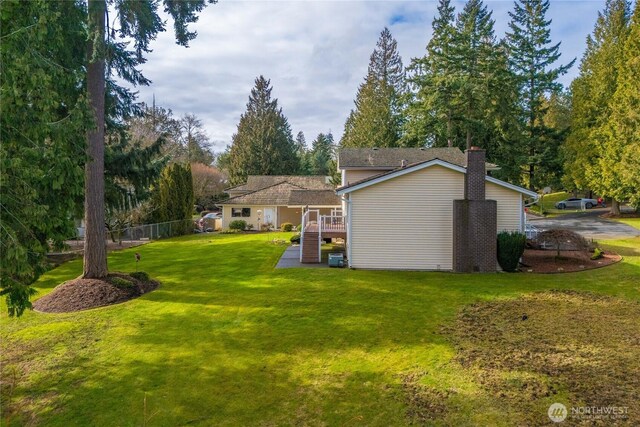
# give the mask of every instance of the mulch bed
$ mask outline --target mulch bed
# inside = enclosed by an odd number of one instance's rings
[[[121,303],[136,298],[157,288],[159,283],[152,280],[147,281],[139,280],[126,274],[116,273],[111,273],[104,279],[89,279],[77,278],[66,282],[58,286],[50,293],[44,296],[33,303],[34,309],[41,312],[56,313],[74,312],[98,307]],[[129,281],[130,285],[124,287],[122,282],[113,284],[119,279]]]
[[[620,255],[609,252],[604,252],[602,258],[595,260],[590,259],[591,253],[587,253],[580,251],[560,251],[560,258],[557,258],[557,252],[553,250],[526,249],[523,255],[520,271],[524,272],[541,273],[561,273],[581,271],[591,269],[607,266],[619,262],[622,258]]]

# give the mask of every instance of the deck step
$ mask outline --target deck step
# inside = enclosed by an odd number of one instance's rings
[[[306,231],[303,233],[302,246],[302,256],[301,263],[319,263],[319,233],[316,231]]]

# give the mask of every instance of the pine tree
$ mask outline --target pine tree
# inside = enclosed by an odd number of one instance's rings
[[[91,118],[81,89],[84,76],[84,26],[85,12],[74,2],[53,2],[45,0],[35,0],[24,2],[3,2],[0,6],[0,62],[2,66],[0,82],[0,241],[0,295],[6,296],[6,307],[10,316],[20,316],[31,304],[28,299],[36,292],[30,285],[48,268],[45,258],[51,243],[55,249],[61,249],[65,240],[75,235],[73,220],[77,201],[82,195],[82,164],[84,160],[84,135],[91,126]]]
[[[388,29],[384,28],[371,57],[365,82],[359,87],[355,102],[355,109],[350,112],[340,144],[346,147],[390,147],[397,146],[400,137],[401,119],[401,96],[404,91],[404,72],[401,59],[397,50],[397,43]]]
[[[272,100],[270,82],[261,75],[255,81],[255,86],[251,91],[246,112],[242,114],[236,133],[232,138],[228,169],[230,183],[234,185],[244,182],[248,175],[289,175],[297,173],[299,169],[299,162],[296,153],[296,148],[288,121],[279,107],[276,99]]]
[[[407,80],[412,90],[408,95],[409,99],[405,111],[406,119],[402,144],[406,146],[454,146],[454,141],[456,137],[454,113],[455,109],[453,94],[455,90],[455,64],[452,56],[451,49],[455,34],[455,8],[450,4],[450,0],[439,0],[438,13],[432,23],[433,34],[426,48],[427,52],[424,57],[413,59],[411,64],[408,68],[410,75]]]
[[[331,162],[333,155],[333,137],[330,132],[326,134],[320,133],[312,143],[312,149],[310,153],[311,163],[312,168],[311,169],[312,175],[319,175],[328,176],[331,172]]]
[[[486,109],[491,103],[492,94],[490,90],[492,80],[499,65],[499,61],[494,32],[494,23],[491,14],[481,0],[469,0],[465,5],[463,11],[458,15],[452,50],[452,57],[455,64],[456,91],[454,95],[456,99],[457,111],[465,136],[465,147],[469,148],[473,145],[483,145],[479,142],[486,139],[491,124],[486,119]]]
[[[86,67],[87,76],[86,81],[87,95],[95,121],[95,127],[87,133],[87,161],[85,165],[85,233],[84,268],[83,278],[101,278],[108,274],[104,229],[105,217],[104,186],[105,103],[106,88],[113,72],[126,81],[134,85],[144,85],[150,83],[136,67],[145,62],[144,54],[150,52],[149,44],[158,34],[166,29],[165,24],[159,16],[158,9],[161,3],[154,0],[141,0],[133,2],[115,2],[114,7],[119,19],[119,29],[107,28],[107,23],[113,21],[106,19],[109,13],[106,0],[88,0],[87,7],[88,14],[87,27],[88,33]],[[197,34],[188,30],[188,24],[197,21],[197,13],[205,7],[205,0],[195,0],[178,3],[172,0],[164,0],[164,11],[174,19],[174,30],[177,43],[186,46]],[[125,90],[120,90],[119,94],[128,98],[129,104],[133,102],[134,94]],[[128,43],[122,40],[133,40],[133,51],[127,49]]]
[[[311,169],[312,169],[309,149],[306,144],[306,139],[303,132],[299,131],[297,135],[295,140],[296,150],[296,154],[298,159],[299,165],[299,169],[298,173],[301,175],[311,175]]]
[[[554,170],[553,164],[549,164],[546,160],[554,157],[552,153],[557,153],[560,140],[548,137],[553,131],[544,124],[545,106],[544,99],[562,88],[556,79],[567,72],[575,60],[566,65],[552,68],[560,56],[560,43],[551,46],[550,33],[550,21],[545,18],[550,4],[548,0],[517,0],[515,4],[515,10],[509,13],[511,20],[506,37],[509,53],[509,60],[511,68],[515,74],[519,92],[523,95],[520,107],[520,113],[524,128],[520,143],[519,151],[526,153],[527,179],[530,190],[547,184],[536,177],[537,170],[542,168],[541,175],[547,175]]]
[[[636,208],[640,207],[640,3],[636,2],[628,33],[616,65],[618,78],[616,90],[611,100],[611,117],[604,122],[602,134],[603,139],[602,154],[599,160],[599,167],[602,172],[599,182],[599,186],[602,192],[615,200],[629,200],[630,204]],[[611,212],[619,215],[618,211]]]
[[[593,33],[587,37],[587,48],[580,64],[580,74],[571,84],[573,113],[571,131],[564,149],[566,161],[565,165],[566,183],[569,187],[580,189],[591,189],[603,196],[613,197],[608,186],[604,185],[602,179],[607,171],[602,169],[603,144],[606,138],[605,128],[612,114],[612,100],[618,85],[619,65],[628,31],[629,15],[629,6],[626,0],[608,0],[604,11],[599,14]],[[617,211],[617,201],[613,200],[612,211]]]

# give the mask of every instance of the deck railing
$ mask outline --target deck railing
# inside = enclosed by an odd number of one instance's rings
[[[341,232],[345,231],[345,226],[346,218],[341,215],[322,215],[320,223],[320,228],[322,232]]]

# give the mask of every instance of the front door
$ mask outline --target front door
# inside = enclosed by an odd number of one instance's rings
[[[275,209],[271,208],[265,208],[264,211],[264,224],[270,224],[274,227],[276,227],[277,223],[276,225]]]

